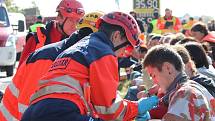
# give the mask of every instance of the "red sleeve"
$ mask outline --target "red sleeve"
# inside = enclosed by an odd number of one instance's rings
[[[117,89],[119,80],[117,58],[111,55],[110,55],[102,57],[98,60],[97,60],[90,65],[90,75],[91,95],[91,99],[94,106],[97,112],[100,117],[105,120],[117,120],[115,119],[124,120],[130,120],[134,118],[137,115],[138,111],[137,106],[137,102],[133,102],[124,100],[117,94]]]
[[[162,23],[161,19],[163,18],[158,18],[157,23],[157,28],[161,30],[162,29],[164,29],[164,23]]]
[[[25,65],[21,64],[23,65],[21,66],[20,67],[17,71],[14,77],[13,78],[12,82],[8,85],[5,91],[2,101],[2,106],[5,107],[5,112],[8,112],[10,114],[11,118],[14,118],[18,120],[19,119],[20,121],[21,117],[21,113],[19,112],[18,105],[19,104],[18,101],[19,95],[22,88],[22,84],[21,84],[23,79],[23,75],[25,72]],[[4,119],[4,112],[3,114],[0,110],[0,120],[3,121],[7,121],[5,120]]]
[[[19,62],[19,64],[18,69],[22,63],[27,59],[30,54],[31,53],[35,51],[36,46],[36,42],[34,37],[32,35],[27,41],[27,42],[24,48],[21,56]]]
[[[175,29],[174,27],[174,29],[178,31],[180,30],[182,26],[180,21],[179,18],[176,17]]]

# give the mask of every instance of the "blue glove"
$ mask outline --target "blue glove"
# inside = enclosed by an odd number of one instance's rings
[[[149,112],[147,111],[146,113],[136,116],[138,117],[134,120],[139,121],[146,121],[150,119],[151,119]]]
[[[157,106],[158,102],[159,101],[157,96],[153,96],[146,98],[142,98],[138,100],[138,114],[143,114],[147,112],[149,110],[150,110],[156,106]]]

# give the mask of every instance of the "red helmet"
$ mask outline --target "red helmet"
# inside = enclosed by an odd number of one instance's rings
[[[61,13],[63,17],[64,16],[65,17],[80,18],[84,16],[85,12],[83,8],[83,6],[79,1],[75,0],[62,0],[58,6],[57,7],[56,11]]]
[[[101,17],[100,18],[97,22],[97,26],[99,29],[100,24],[102,21],[102,20],[110,24],[117,25],[121,26],[125,31],[127,38],[132,45],[134,47],[139,46],[139,41],[138,37],[141,32],[138,25],[136,21],[131,15],[121,12],[112,12],[107,14],[106,14]]]

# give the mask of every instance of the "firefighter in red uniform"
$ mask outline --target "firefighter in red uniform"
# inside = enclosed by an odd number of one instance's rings
[[[159,18],[157,22],[157,27],[161,32],[161,34],[171,33],[175,33],[179,32],[182,26],[180,21],[179,18],[178,18],[174,16],[172,16],[172,10],[171,10],[167,8],[165,10],[165,16]]]
[[[35,93],[31,98],[31,104],[24,114],[21,121],[64,121],[68,120],[77,121],[116,120],[121,120],[126,121],[134,119],[135,117],[144,118],[148,110],[152,109],[158,103],[158,98],[154,96],[134,102],[122,99],[117,93],[117,88],[119,79],[118,72],[117,57],[120,57],[124,55],[126,48],[135,47],[139,46],[138,35],[140,30],[134,18],[127,14],[120,12],[111,12],[101,17],[97,22],[98,32],[91,34],[80,41],[60,54],[54,62],[46,75],[43,76],[39,82],[39,87]]]
[[[52,21],[47,24],[45,28],[41,27],[38,27],[36,33],[29,33],[26,38],[26,44],[23,51],[19,62],[19,67],[25,59],[29,56],[29,54],[33,52],[37,49],[45,45],[52,43],[57,42],[67,37],[76,30],[76,26],[80,19],[81,18],[83,17],[85,12],[84,11],[82,4],[77,0],[62,0],[55,11],[58,12],[58,16],[56,17],[56,21]]]
[[[96,32],[97,30],[95,26],[95,23],[99,17],[103,15],[103,13],[97,12],[93,12],[86,14],[79,23],[78,26],[79,31],[73,33],[70,37],[59,42],[53,43],[40,48],[34,52],[28,57],[26,61],[25,60],[17,71],[13,79],[11,85],[10,83],[6,90],[0,108],[0,121],[7,121],[20,120],[22,115],[27,108],[29,104],[30,100],[30,97],[34,92],[36,90],[39,78],[40,78],[47,72],[50,67],[52,63],[59,54],[74,44],[82,38],[88,35],[93,32]]]

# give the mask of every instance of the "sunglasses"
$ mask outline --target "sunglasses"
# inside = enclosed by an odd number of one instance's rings
[[[66,11],[67,13],[71,13],[74,12],[80,15],[83,14],[84,14],[84,10],[80,8],[75,9],[73,8],[67,8]]]

